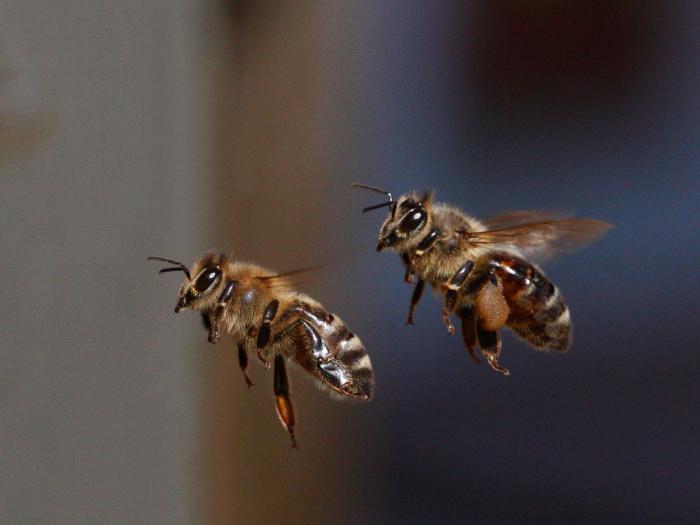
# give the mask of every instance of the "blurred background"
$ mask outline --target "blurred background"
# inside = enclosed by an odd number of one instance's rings
[[[9,523],[485,523],[696,522],[700,514],[698,299],[700,148],[697,2],[506,1],[470,2],[268,2],[208,0],[86,1],[7,0],[0,5],[0,237],[4,298],[0,306],[0,522]],[[397,194],[430,186],[440,198],[479,216],[528,207],[569,211],[616,224],[598,244],[544,266],[563,291],[573,312],[576,342],[567,355],[539,354],[507,335],[501,361],[513,374],[507,379],[470,362],[458,338],[449,337],[440,322],[438,301],[428,295],[418,308],[416,327],[404,326],[411,288],[404,284],[398,256],[373,251],[383,212],[359,214],[375,197],[348,189],[353,180],[385,187]],[[210,346],[196,314],[172,315],[180,278],[144,261],[149,254],[192,262],[209,248],[282,270],[326,263],[300,288],[339,314],[363,339],[374,364],[378,390],[370,404],[340,403],[292,369],[300,451],[293,451],[274,413],[272,374],[251,361],[254,389],[246,391],[230,339]]]

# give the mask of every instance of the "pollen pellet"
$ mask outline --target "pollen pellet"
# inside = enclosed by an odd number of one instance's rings
[[[505,299],[502,293],[498,287],[489,281],[476,296],[475,300],[477,316],[479,321],[479,325],[486,331],[493,331],[497,330],[503,326],[508,318],[510,311]]]

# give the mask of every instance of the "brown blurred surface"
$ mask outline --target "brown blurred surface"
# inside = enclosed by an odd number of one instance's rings
[[[224,37],[228,58],[215,76],[216,104],[215,160],[216,184],[211,200],[217,221],[219,246],[232,249],[238,258],[255,261],[281,271],[316,263],[320,244],[313,236],[319,222],[336,223],[323,199],[323,177],[332,171],[322,156],[323,114],[318,52],[321,45],[320,6],[311,2],[267,4],[244,2],[231,11]],[[207,421],[203,445],[207,459],[207,492],[205,510],[208,522],[217,524],[240,523],[316,523],[320,518],[316,505],[303,505],[303,501],[321,498],[338,483],[319,483],[319,477],[325,476],[320,454],[333,447],[333,427],[320,430],[313,420],[323,420],[330,407],[319,403],[317,397],[328,395],[304,384],[303,371],[291,366],[292,396],[298,418],[297,433],[301,450],[289,450],[288,437],[276,417],[272,387],[272,370],[265,371],[251,354],[250,365],[255,386],[248,392],[240,375],[231,340],[222,344],[204,371],[207,388]]]

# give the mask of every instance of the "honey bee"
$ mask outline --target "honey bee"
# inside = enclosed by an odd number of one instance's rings
[[[447,204],[433,202],[434,193],[430,191],[409,193],[394,200],[390,192],[362,184],[351,185],[385,194],[389,201],[365,208],[363,212],[385,207],[389,207],[389,214],[380,229],[377,251],[392,249],[398,251],[406,268],[405,281],[412,284],[414,276],[418,278],[410,301],[407,324],[414,324],[414,313],[427,281],[442,298],[442,320],[451,336],[456,333],[450,317],[456,312],[461,320],[462,337],[469,354],[476,363],[480,362],[475,350],[478,345],[485,360],[496,371],[509,376],[509,371],[498,362],[501,349],[500,329],[505,325],[537,350],[565,352],[570,348],[572,327],[570,313],[559,290],[531,260],[543,260],[559,251],[568,251],[591,242],[606,232],[612,225],[598,220],[569,218],[547,212],[524,211],[505,214],[482,222]]]
[[[182,262],[156,257],[147,258],[175,265],[161,269],[159,273],[182,271],[186,278],[179,290],[175,313],[188,308],[200,312],[211,343],[216,343],[223,332],[229,334],[237,342],[239,365],[248,388],[254,385],[247,373],[248,351],[255,351],[257,357],[267,370],[271,367],[270,358],[274,361],[274,390],[277,413],[282,424],[290,435],[292,447],[297,448],[294,411],[289,392],[289,382],[286,369],[286,360],[292,361],[311,374],[319,385],[338,397],[366,401],[372,397],[373,375],[371,361],[361,341],[339,317],[326,311],[322,305],[307,295],[292,290],[290,277],[301,272],[277,273],[257,265],[231,260],[228,256],[209,253],[198,260],[190,270]]]

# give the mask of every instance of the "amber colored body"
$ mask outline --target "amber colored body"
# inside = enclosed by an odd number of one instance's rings
[[[442,318],[450,334],[456,333],[450,318],[454,312],[461,318],[463,340],[471,356],[478,362],[474,349],[479,345],[483,355],[493,369],[506,375],[510,372],[500,365],[498,359],[501,349],[499,329],[507,326],[537,349],[564,352],[569,349],[571,341],[571,324],[570,313],[559,291],[540,269],[526,259],[526,255],[546,256],[565,246],[569,248],[592,241],[610,227],[607,223],[585,219],[556,218],[542,212],[519,212],[494,219],[495,229],[446,204],[432,202],[432,193],[404,195],[394,202],[390,194],[376,188],[355,185],[388,194],[390,202],[370,207],[366,211],[384,206],[390,207],[390,214],[381,227],[377,251],[389,248],[398,251],[406,268],[405,282],[417,282],[411,301],[407,323],[412,325],[414,310],[421,297],[426,282],[443,295]]]
[[[270,367],[270,357],[274,356],[274,386],[278,416],[291,435],[293,447],[297,447],[294,432],[295,418],[289,395],[289,385],[284,360],[291,360],[308,372],[324,387],[340,397],[364,400],[372,398],[373,374],[370,360],[359,338],[351,332],[340,318],[327,312],[321,304],[304,294],[293,291],[288,277],[254,264],[233,261],[224,255],[207,254],[195,263],[190,274],[181,263],[154,258],[180,265],[163,271],[183,270],[188,277],[181,287],[175,312],[188,308],[201,312],[212,343],[217,342],[222,332],[231,336],[238,345],[239,361],[243,375],[249,387],[253,384],[246,373],[248,352],[253,350],[266,368]]]

